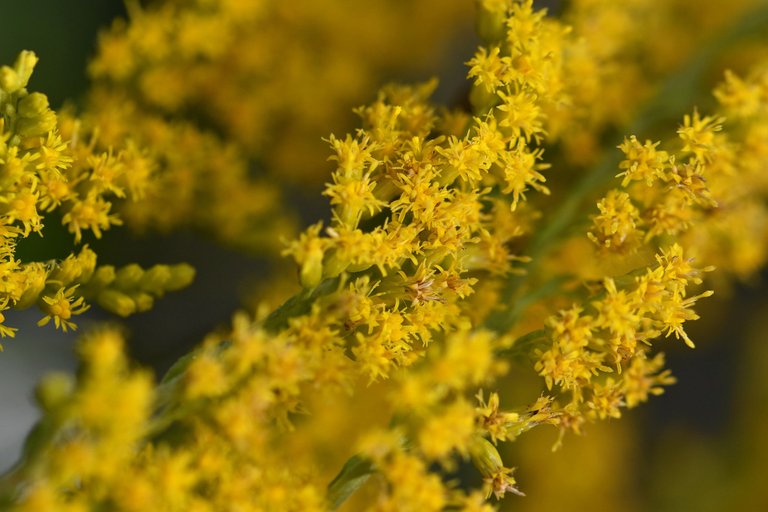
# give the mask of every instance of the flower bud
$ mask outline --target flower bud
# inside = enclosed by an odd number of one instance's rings
[[[91,288],[99,289],[107,286],[115,280],[115,270],[113,266],[109,265],[98,267],[93,274],[92,278],[88,281],[87,286]]]
[[[474,113],[489,112],[498,102],[498,96],[493,92],[488,90],[484,84],[476,84],[476,83],[471,86],[469,98]]]
[[[127,291],[137,288],[144,273],[143,269],[139,265],[134,263],[135,264],[130,264],[120,268],[115,275],[115,279],[112,285],[116,288]]]
[[[138,287],[144,291],[152,294],[159,297],[167,288],[167,284],[171,278],[171,268],[167,265],[155,265],[144,272]]]
[[[24,309],[33,305],[37,300],[45,287],[48,274],[43,265],[38,263],[36,264],[28,264],[26,273],[25,288],[21,295],[14,305],[14,309]]]
[[[473,464],[483,476],[490,477],[496,474],[504,467],[502,459],[495,446],[483,437],[475,436],[470,443],[469,448],[470,457]]]
[[[44,94],[37,92],[33,92],[20,100],[18,104],[18,112],[20,116],[27,118],[35,118],[42,115],[49,110],[49,104],[48,99]]]
[[[19,79],[20,87],[26,87],[30,78],[39,59],[37,57],[34,52],[24,50],[18,56],[14,65],[15,70]]]
[[[3,66],[0,70],[0,88],[7,93],[11,94],[17,91],[21,88],[20,84],[20,80],[18,74],[11,67]]]
[[[478,12],[476,18],[476,30],[480,38],[486,43],[493,43],[501,41],[505,38],[506,32],[506,21],[507,15],[506,10],[503,6],[491,5],[493,2],[478,0]]]
[[[194,279],[196,271],[191,265],[184,263],[170,266],[170,277],[166,284],[166,291],[175,291],[183,288],[189,285]]]
[[[117,290],[106,289],[101,291],[97,296],[97,303],[103,308],[120,316],[126,317],[136,312],[137,308],[136,302],[129,296]]]
[[[46,134],[55,128],[57,123],[57,118],[55,112],[48,110],[33,118],[22,117],[17,120],[16,131],[19,136],[24,138],[29,137],[34,137]]]
[[[136,312],[142,312],[150,310],[153,307],[154,301],[153,297],[147,293],[139,292],[141,293],[132,294],[131,297],[136,305]]]
[[[300,280],[303,287],[308,288],[313,288],[319,284],[322,278],[323,270],[323,260],[324,252],[321,248],[317,248],[317,250],[310,251],[303,263],[300,272]]]

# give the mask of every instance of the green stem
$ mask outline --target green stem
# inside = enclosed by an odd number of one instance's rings
[[[305,289],[292,297],[270,314],[264,322],[264,327],[269,331],[276,331],[287,326],[289,320],[294,317],[308,313],[312,305],[317,298],[328,294],[337,289],[339,285],[340,278],[334,278],[326,279],[313,289]]]
[[[485,322],[486,327],[498,333],[503,333],[507,331],[514,325],[525,310],[529,305],[545,297],[555,294],[561,290],[561,285],[573,277],[569,274],[555,276],[555,277],[534,288],[530,293],[516,297],[513,296],[516,290],[509,280],[502,293],[502,298],[501,303],[509,305],[509,307],[501,310],[496,311],[487,318]],[[522,278],[515,276],[516,280]]]
[[[512,345],[507,349],[496,353],[496,357],[503,359],[517,359],[528,355],[540,342],[548,340],[546,329],[537,329],[539,330],[532,331],[516,339]]]

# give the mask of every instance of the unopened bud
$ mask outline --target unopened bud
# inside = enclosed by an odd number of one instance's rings
[[[484,477],[491,477],[495,475],[504,468],[503,462],[499,453],[495,446],[484,437],[476,436],[471,441],[469,447],[469,453],[473,464]]]
[[[476,83],[471,86],[469,98],[474,113],[478,114],[490,111],[499,101],[499,99],[495,92],[487,89],[485,84],[476,84]]]
[[[105,265],[96,269],[92,277],[87,284],[89,288],[100,289],[109,285],[115,280],[115,270],[113,266],[109,265]]]
[[[305,260],[302,265],[300,272],[300,280],[303,287],[308,288],[313,288],[319,284],[322,279],[323,267],[323,259],[324,253],[322,249],[318,249],[317,251],[312,251]]]
[[[3,66],[0,70],[0,89],[9,94],[16,92],[21,88],[19,76],[11,67]]]
[[[14,65],[14,68],[18,76],[20,87],[26,87],[30,78],[39,59],[37,57],[34,52],[30,51],[24,50],[18,56]]]
[[[503,40],[506,34],[506,8],[502,5],[494,5],[497,4],[503,4],[503,2],[493,2],[485,0],[478,0],[477,4],[478,10],[476,18],[476,30],[480,38],[486,43],[495,43]]]
[[[166,284],[166,291],[175,291],[183,288],[189,286],[194,279],[196,271],[191,265],[184,263],[183,263],[170,266],[170,278]]]
[[[29,264],[34,266],[34,268],[28,268],[25,281],[26,287],[14,306],[15,309],[24,309],[33,305],[38,299],[45,287],[48,274],[43,264]]]
[[[57,119],[56,115],[53,111],[49,110],[33,118],[28,118],[22,117],[18,119],[16,126],[16,132],[21,137],[34,137],[46,134],[55,128],[57,123]]]
[[[116,288],[127,291],[135,289],[138,285],[143,276],[144,272],[142,268],[136,263],[124,266],[117,270],[114,282],[111,284]]]
[[[18,112],[20,116],[27,118],[34,118],[39,116],[49,110],[49,105],[48,98],[43,94],[38,92],[34,92],[29,94],[20,100],[18,104]]]
[[[144,272],[138,287],[143,291],[159,296],[167,289],[167,284],[171,278],[171,268],[167,265],[155,265]]]
[[[150,310],[154,304],[154,300],[152,296],[147,293],[138,293],[130,295],[136,305],[136,312],[142,312]]]
[[[106,289],[101,291],[97,296],[97,303],[103,308],[120,316],[126,317],[136,312],[137,308],[136,302],[129,296],[117,290]]]

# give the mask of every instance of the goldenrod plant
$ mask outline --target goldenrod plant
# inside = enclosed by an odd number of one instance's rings
[[[376,64],[343,59],[344,47],[373,38],[384,11],[406,30],[430,22],[411,13],[441,13],[445,2],[404,3],[304,2],[295,12],[277,1],[168,1],[129,4],[130,18],[105,31],[90,69],[95,81],[80,118],[67,111],[58,120],[41,95],[25,91],[34,57],[30,52],[2,71],[4,240],[4,308],[37,304],[63,330],[91,298],[121,316],[147,309],[156,297],[189,284],[190,267],[97,267],[90,248],[54,264],[14,261],[12,239],[43,229],[39,211],[58,209],[75,240],[122,222],[202,226],[221,240],[267,251],[278,246],[296,263],[300,290],[275,309],[264,304],[235,314],[230,327],[213,332],[155,383],[150,374],[126,361],[123,333],[113,326],[91,331],[78,344],[81,367],[76,376],[55,373],[42,381],[36,395],[43,416],[28,437],[20,462],[0,480],[3,505],[10,510],[266,510],[492,511],[544,486],[526,485],[526,467],[504,453],[508,445],[525,445],[530,431],[550,429],[553,450],[601,421],[618,418],[676,382],[661,350],[673,344],[694,349],[688,325],[714,290],[754,278],[768,257],[768,62],[765,58],[768,6],[763,2],[719,2],[571,1],[556,17],[530,0],[474,1],[479,47],[467,60],[467,102],[440,106],[431,100],[438,81],[384,85],[372,101],[356,109],[358,128],[325,137],[334,169],[324,189],[331,215],[294,235],[288,226],[294,212],[280,197],[283,147],[300,148],[317,121],[332,123],[324,98],[352,92],[334,85],[346,79],[368,84]],[[708,72],[721,65],[728,67],[710,100],[705,86]],[[308,123],[295,131],[277,129],[287,111]],[[255,179],[248,169],[258,159],[273,173]],[[321,48],[292,46],[303,37],[332,43]],[[690,13],[697,28],[679,22],[678,12]],[[356,27],[346,17],[366,12]],[[301,165],[321,170],[323,160]]]
[[[153,2],[145,7],[132,0],[127,2],[129,21],[118,20],[99,36],[98,52],[88,68],[93,82],[84,116],[99,127],[102,147],[121,147],[127,137],[149,151],[153,174],[142,203],[126,203],[122,216],[134,230],[167,230],[191,226],[203,230],[225,243],[250,251],[279,253],[283,238],[296,234],[295,210],[285,207],[281,184],[296,187],[302,185],[315,193],[331,171],[323,162],[327,152],[321,137],[330,131],[353,129],[350,108],[367,99],[385,72],[396,69],[403,73],[427,64],[435,70],[451,36],[472,11],[472,2],[352,0],[282,2],[255,0],[219,1],[202,0]]]
[[[95,237],[123,221],[111,209],[114,200],[135,201],[140,195],[147,175],[137,171],[145,165],[143,155],[134,146],[118,152],[96,151],[93,137],[81,131],[79,120],[66,116],[59,117],[50,107],[45,94],[26,90],[38,57],[26,50],[19,55],[14,65],[0,67],[0,252],[0,310],[23,309],[36,305],[44,315],[38,325],[44,325],[53,320],[55,327],[64,331],[77,328],[72,318],[90,308],[86,300],[95,300],[103,307],[124,316],[150,308],[154,300],[166,292],[188,286],[195,272],[189,265],[158,265],[146,271],[136,264],[117,269],[109,265],[97,266],[97,255],[85,245],[61,261],[22,261],[16,257],[16,246],[20,239],[44,235],[44,215],[56,211],[76,243],[80,243],[84,232],[92,232]],[[0,336],[13,337],[17,329],[5,323],[5,317],[0,311]]]

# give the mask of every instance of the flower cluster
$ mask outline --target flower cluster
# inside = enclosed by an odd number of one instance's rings
[[[354,133],[326,138],[335,168],[324,192],[331,206],[330,220],[314,224],[287,242],[284,253],[296,262],[301,290],[277,309],[237,313],[230,328],[209,335],[199,347],[180,359],[156,386],[121,356],[122,337],[114,330],[100,330],[80,342],[83,367],[75,380],[57,376],[42,382],[37,397],[45,413],[20,465],[0,482],[0,496],[15,510],[328,510],[343,506],[385,511],[494,510],[491,500],[525,492],[525,466],[517,473],[502,448],[538,426],[553,426],[561,437],[640,405],[675,381],[658,346],[672,336],[693,348],[685,323],[698,318],[694,308],[718,281],[752,276],[768,258],[765,164],[768,160],[768,73],[764,63],[744,76],[731,72],[715,91],[721,111],[684,115],[674,143],[643,141],[672,95],[657,79],[686,56],[672,54],[651,65],[645,52],[659,42],[641,35],[657,26],[688,42],[685,30],[671,24],[671,12],[687,3],[575,1],[560,19],[534,8],[532,0],[479,0],[477,29],[484,42],[469,62],[469,108],[442,108],[430,101],[437,83],[383,86],[375,100],[355,111],[362,122]],[[11,237],[28,235],[40,225],[11,194],[30,194],[41,208],[62,208],[64,222],[79,240],[83,228],[98,232],[116,222],[106,198],[128,196],[142,201],[122,204],[128,221],[172,227],[188,220],[250,245],[276,240],[278,195],[249,179],[247,158],[260,155],[280,169],[265,148],[285,133],[272,124],[278,113],[313,110],[298,100],[310,81],[292,76],[293,91],[257,72],[275,66],[259,38],[281,46],[282,36],[263,36],[273,18],[304,26],[304,16],[326,17],[310,9],[293,17],[273,2],[198,1],[189,9],[172,0],[133,10],[130,24],[119,23],[105,36],[91,70],[98,79],[84,123],[68,119],[57,132],[46,106],[30,95],[0,96],[13,106],[7,145],[23,167],[5,203]],[[23,287],[4,304],[18,307],[36,299],[48,320],[65,329],[90,299],[123,316],[150,307],[155,297],[188,284],[193,271],[187,266],[95,267],[95,255],[87,248],[59,263],[29,265],[34,299]],[[631,134],[601,158],[598,145],[633,118]],[[61,175],[70,192],[53,203],[44,180]],[[13,72],[26,84],[24,59]],[[297,53],[300,71],[315,69]],[[601,160],[576,183],[583,166]],[[106,224],[86,220],[103,211]],[[659,98],[640,105],[659,86]],[[615,175],[616,188],[600,188]],[[726,270],[714,280],[713,264]]]
[[[362,3],[339,0],[325,4],[304,0],[288,7],[275,0],[197,1],[187,2],[129,3],[129,22],[119,20],[99,37],[99,51],[88,69],[94,82],[83,117],[99,130],[101,147],[124,147],[126,139],[148,150],[148,178],[142,203],[125,203],[122,217],[136,230],[158,229],[164,231],[183,226],[197,227],[226,243],[246,250],[279,252],[281,240],[294,235],[296,213],[287,208],[277,179],[318,186],[325,180],[328,169],[319,163],[326,151],[319,137],[330,129],[348,129],[349,121],[342,117],[352,105],[364,100],[385,71],[406,61],[415,67],[434,57],[440,41],[446,39],[472,5],[425,0],[397,4],[380,0]],[[435,21],[427,31],[419,22],[428,11]]]
[[[730,72],[726,74],[726,80],[714,91],[720,105],[720,114],[704,117],[697,111],[685,116],[677,131],[678,141],[669,143],[669,149],[660,149],[661,142],[646,141],[642,144],[635,135],[626,138],[619,148],[625,156],[620,165],[621,187],[610,191],[598,204],[601,213],[594,217],[590,239],[606,251],[631,255],[647,245],[653,246],[677,238],[689,253],[743,279],[753,275],[766,259],[766,228],[768,216],[764,201],[768,191],[763,175],[763,157],[768,151],[764,136],[766,132],[765,110],[768,103],[764,65],[758,65],[745,80]]]
[[[55,212],[59,214],[63,223],[78,244],[87,230],[97,238],[112,226],[121,224],[121,220],[112,210],[112,200],[136,200],[145,186],[144,157],[136,147],[130,146],[121,152],[95,151],[96,135],[88,136],[81,130],[80,121],[66,114],[60,117],[51,109],[46,96],[38,92],[28,92],[27,86],[38,59],[31,51],[20,53],[13,67],[3,66],[0,71],[0,336],[13,336],[16,329],[6,325],[3,312],[9,309],[23,309],[36,304],[45,315],[40,322],[42,326],[53,319],[55,326],[65,331],[76,327],[72,317],[89,309],[84,299],[94,296],[106,309],[126,314],[151,307],[153,298],[188,285],[193,277],[193,269],[184,265],[172,267],[162,266],[148,281],[148,288],[124,289],[123,302],[141,302],[141,306],[127,309],[118,305],[107,290],[110,284],[103,278],[110,273],[115,280],[115,269],[110,266],[96,268],[96,254],[87,247],[61,261],[26,262],[16,258],[16,244],[34,233],[42,236],[45,215]],[[158,271],[165,274],[161,279],[156,277]],[[133,266],[140,274],[145,271]]]

